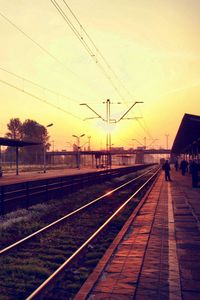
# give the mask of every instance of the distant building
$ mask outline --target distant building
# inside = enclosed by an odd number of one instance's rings
[[[124,151],[124,147],[111,147],[111,151],[113,152],[117,152],[115,153],[120,152]]]

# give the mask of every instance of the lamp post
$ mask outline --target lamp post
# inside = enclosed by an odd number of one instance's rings
[[[53,156],[53,166],[54,164],[54,145],[55,141],[54,140],[50,141],[52,142],[52,146]]]
[[[86,135],[84,134],[83,134],[79,136],[75,135],[71,135],[77,139],[77,168],[80,169],[80,138]]]
[[[45,140],[43,143],[43,172],[46,173],[46,149]],[[47,128],[53,126],[53,123],[51,123],[45,126]]]
[[[165,134],[166,138],[166,148],[168,151],[168,144],[169,134]]]
[[[2,177],[2,157],[1,144],[0,147],[0,177]]]

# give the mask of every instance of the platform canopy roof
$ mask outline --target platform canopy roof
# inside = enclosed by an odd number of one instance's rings
[[[182,120],[175,138],[171,151],[172,153],[177,154],[186,153],[190,146],[200,140],[200,116],[188,114],[185,114]]]
[[[0,137],[0,145],[6,146],[17,147],[32,146],[36,145],[40,145],[42,143],[36,142],[26,141],[14,139],[12,139]]]

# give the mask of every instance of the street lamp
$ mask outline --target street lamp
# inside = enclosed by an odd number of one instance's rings
[[[46,173],[46,147],[45,142],[44,140],[43,147],[43,172]],[[53,123],[51,123],[45,126],[47,128],[53,126]]]
[[[75,135],[71,135],[77,139],[77,168],[80,169],[80,138],[86,135],[84,134],[83,134],[79,136]]]

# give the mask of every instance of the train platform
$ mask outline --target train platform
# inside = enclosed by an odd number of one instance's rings
[[[102,171],[107,170],[106,168],[82,167],[80,168],[68,168],[62,169],[46,170],[46,172],[40,171],[33,171],[21,172],[18,176],[14,173],[6,173],[1,177],[0,178],[0,186],[8,185],[12,184],[21,183],[28,181],[34,181],[38,180],[54,178],[59,177],[74,175],[87,174],[87,173],[98,172]],[[111,168],[112,170],[115,169],[126,167],[121,165],[116,165]],[[136,164],[133,166],[138,166],[141,164]]]
[[[96,172],[102,170],[102,169],[91,168],[87,168],[85,167],[80,169],[76,168],[72,169],[63,169],[49,170],[44,173],[43,171],[22,172],[18,175],[11,173],[4,174],[0,179],[0,186],[4,185],[8,185],[18,183],[35,180],[45,179],[59,177],[63,176],[74,175],[83,174],[91,172]]]
[[[179,172],[171,171],[172,182],[165,182],[163,171],[159,176],[155,184],[149,194],[145,196],[139,210],[133,213],[111,245],[106,252],[94,271],[88,278],[76,296],[74,300],[89,299],[109,299],[124,300],[132,299],[143,300],[150,299],[195,300],[200,299],[200,189],[192,187],[190,175],[182,176]]]

